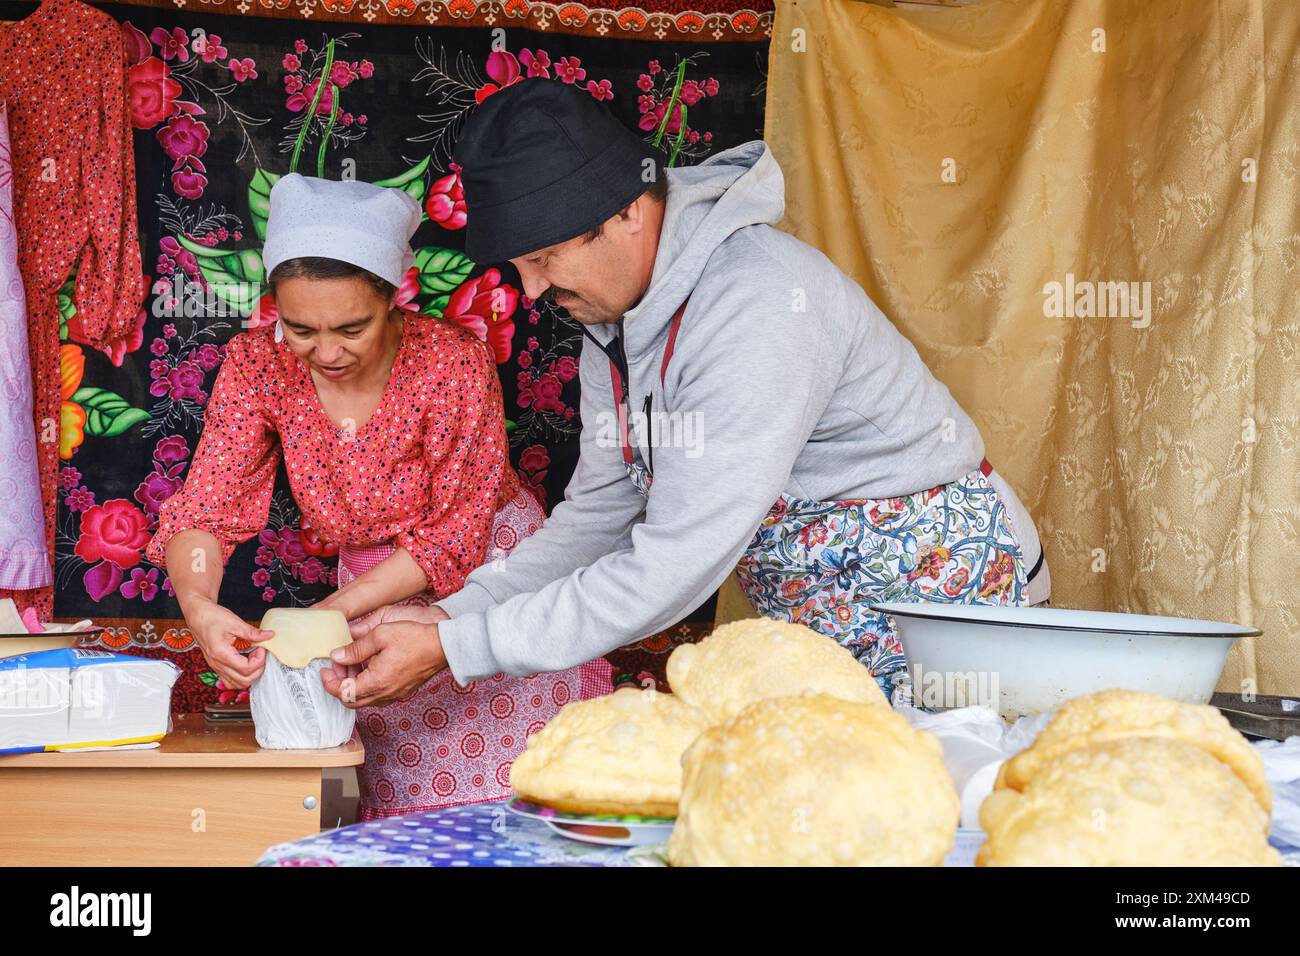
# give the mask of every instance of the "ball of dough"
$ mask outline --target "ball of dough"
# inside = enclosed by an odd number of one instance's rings
[[[761,700],[731,720],[708,729],[686,752],[679,814],[669,841],[669,862],[677,866],[755,866],[940,865],[952,846],[959,816],[959,800],[942,760],[942,746],[934,736],[915,729],[888,708],[818,694]]]
[[[599,698],[568,703],[544,728],[531,737],[524,752],[514,761],[510,774],[511,787],[523,798],[568,812],[603,814],[633,814],[670,817],[676,815],[682,776],[681,755],[707,725],[701,714],[672,695],[626,687]]]
[[[1224,764],[1194,744],[1167,737],[1128,737],[1068,751],[1042,765],[1022,791],[996,790],[982,804],[980,820],[989,837],[977,855],[978,866],[1280,866],[1279,854],[1267,844],[1268,816],[1247,786]]]
[[[1130,690],[1114,689],[1081,696],[1065,702],[1028,748],[1008,760],[1000,769],[995,787],[1022,791],[1048,762],[1069,751],[1107,741],[1131,737],[1153,737],[1185,741],[1196,746],[1228,766],[1253,793],[1266,813],[1272,813],[1272,796],[1261,757],[1216,708],[1206,705],[1192,705],[1157,695]]]
[[[274,636],[268,640],[254,643],[277,657],[287,668],[304,668],[314,659],[329,658],[331,650],[352,643],[347,617],[337,609],[311,608],[272,608],[265,613],[260,625],[263,630],[274,631]]]
[[[851,652],[833,640],[802,625],[765,618],[753,618],[722,625],[698,643],[678,646],[667,662],[667,679],[674,693],[703,712],[715,724],[736,716],[749,705],[766,698],[796,696],[807,692],[828,694],[839,699],[889,707],[883,693],[868,669],[854,658]]]

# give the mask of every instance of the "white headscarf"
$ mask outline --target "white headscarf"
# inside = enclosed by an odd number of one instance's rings
[[[270,207],[262,256],[267,275],[281,262],[300,257],[327,257],[359,266],[398,287],[415,259],[409,242],[422,220],[419,204],[403,191],[352,180],[328,180],[289,172],[274,185],[270,193]]]

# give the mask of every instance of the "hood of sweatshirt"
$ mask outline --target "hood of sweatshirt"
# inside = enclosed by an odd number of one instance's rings
[[[757,139],[715,154],[698,165],[667,169],[669,188],[651,282],[641,300],[624,314],[625,350],[631,363],[649,351],[656,354],[675,310],[690,295],[715,249],[737,230],[756,224],[776,224],[784,214],[784,177],[767,144]],[[613,324],[589,329],[600,342],[607,344],[615,334]]]

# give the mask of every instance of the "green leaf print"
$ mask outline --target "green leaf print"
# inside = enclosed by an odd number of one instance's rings
[[[182,235],[176,238],[183,247],[194,253],[201,273],[215,294],[232,310],[243,316],[247,316],[264,292],[265,273],[260,250],[253,249],[230,251],[202,245]]]
[[[414,264],[419,273],[418,278],[421,292],[441,298],[456,289],[467,279],[474,266],[473,261],[463,253],[455,250],[436,247],[423,247],[415,251]],[[439,309],[446,305],[446,300],[438,304],[435,298],[435,303]]]
[[[271,173],[259,167],[248,185],[248,200],[254,229],[258,239],[264,242],[266,234],[266,224],[269,216],[270,192],[275,183],[281,178],[279,174]]]
[[[137,424],[149,420],[149,412],[130,406],[128,401],[111,391],[96,387],[82,387],[74,393],[71,400],[81,406],[87,413],[86,432],[96,437],[113,437],[121,434]]]
[[[422,208],[427,185],[423,176],[430,162],[430,157],[426,156],[421,162],[398,176],[376,181],[372,184],[377,186],[401,189],[413,198]]]
[[[77,312],[74,300],[75,286],[75,269],[67,280],[59,289],[57,293],[57,305],[59,316],[59,341],[66,341],[68,337],[68,325]]]

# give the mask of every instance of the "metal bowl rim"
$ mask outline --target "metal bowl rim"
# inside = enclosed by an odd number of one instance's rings
[[[1102,628],[1063,624],[1059,625],[1002,620],[984,620],[977,618],[927,614],[923,612],[900,611],[890,602],[877,602],[869,606],[871,610],[895,616],[908,617],[936,621],[946,621],[984,626],[1015,627],[1049,631],[1083,632],[1100,636],[1114,635],[1126,636],[1178,637],[1230,639],[1261,636],[1263,632],[1258,628],[1239,625],[1243,630],[1233,633],[1163,631],[1156,631],[1125,628]],[[945,607],[955,607],[956,605],[927,602],[915,602],[919,608],[928,604]],[[1063,610],[1080,610],[1076,609],[1058,609]]]

